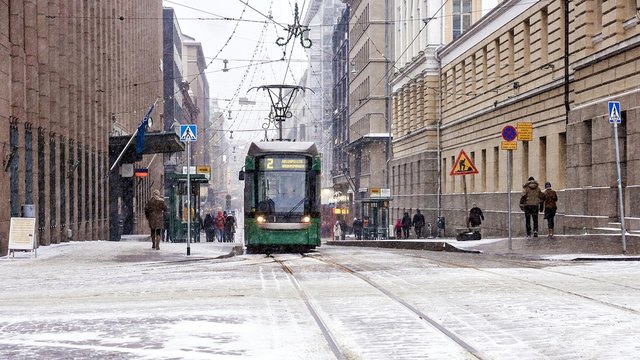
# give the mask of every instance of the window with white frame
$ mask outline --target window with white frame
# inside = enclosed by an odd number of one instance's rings
[[[452,20],[453,30],[453,39],[456,39],[465,31],[471,26],[471,16],[472,0],[453,0]]]

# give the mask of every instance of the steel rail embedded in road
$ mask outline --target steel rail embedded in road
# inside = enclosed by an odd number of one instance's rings
[[[419,319],[426,322],[448,337],[477,359],[481,360],[489,357],[483,355],[470,344],[466,342],[432,318],[413,306],[376,283],[364,275],[361,274],[357,271],[338,263],[313,256],[306,256],[308,257],[337,268],[358,278],[364,281],[389,298],[398,303],[419,317]]]
[[[346,358],[333,336],[318,313],[311,304],[308,296],[296,278],[291,268],[286,265],[283,261],[277,259],[272,255],[268,255],[276,262],[280,265],[285,272],[296,289],[299,295],[304,302],[308,310],[319,327],[328,344],[336,358],[341,360]]]

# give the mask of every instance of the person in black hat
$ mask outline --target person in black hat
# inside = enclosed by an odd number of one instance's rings
[[[538,213],[540,204],[542,200],[542,192],[540,189],[539,185],[531,175],[523,186],[522,196],[524,200],[524,206],[526,230],[527,238],[530,238],[533,229],[533,237],[538,237]]]
[[[554,236],[554,220],[557,208],[557,201],[558,199],[557,194],[552,188],[550,182],[545,182],[545,191],[543,192],[544,212],[544,217],[547,221],[548,227],[548,237],[551,238]]]

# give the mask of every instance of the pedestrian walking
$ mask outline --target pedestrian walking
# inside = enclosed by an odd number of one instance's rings
[[[218,212],[214,220],[215,226],[215,235],[218,242],[222,242],[224,238],[225,222],[225,216],[224,216],[222,211],[218,211]]]
[[[363,225],[361,220],[359,220],[356,216],[356,219],[355,217],[352,225],[353,231],[353,232],[357,240],[361,240],[362,239],[362,235]]]
[[[395,237],[397,239],[401,239],[402,237],[402,223],[400,218],[397,218],[396,224],[394,225]]]
[[[484,218],[482,210],[478,207],[476,203],[473,203],[470,211],[469,218],[469,226],[472,227],[477,227],[481,225],[482,221],[484,221]]]
[[[412,221],[416,235],[417,240],[418,239],[422,237],[422,231],[425,224],[425,219],[423,213],[422,215],[420,209],[417,209]]]
[[[148,201],[145,207],[145,215],[148,221],[151,232],[152,245],[152,249],[159,250],[159,246],[164,226],[165,212],[167,212],[168,208],[160,194],[160,190],[154,190],[152,198]]]
[[[340,240],[342,233],[340,222],[341,221],[337,220],[333,227],[333,230],[334,240]]]
[[[545,189],[543,193],[544,211],[544,217],[547,221],[548,227],[548,237],[553,239],[554,233],[554,220],[557,209],[557,199],[558,201],[557,193],[553,190],[550,182],[545,182]]]
[[[346,240],[346,235],[348,231],[348,227],[345,220],[343,219],[344,220],[340,220],[341,236],[341,240]]]
[[[412,226],[412,221],[410,216],[408,212],[405,212],[401,221],[402,227],[403,229],[404,239],[408,239],[411,226]]]
[[[234,242],[234,239],[236,227],[236,220],[232,213],[228,213],[225,218],[225,228],[224,226],[225,231],[224,242]]]
[[[530,238],[533,230],[533,237],[538,237],[538,214],[542,197],[542,192],[540,189],[539,185],[531,175],[523,186],[522,196],[524,200],[524,206],[526,230],[527,238]]]
[[[215,234],[215,223],[214,219],[211,215],[207,213],[203,222],[203,227],[205,232],[206,238],[206,242],[213,242],[213,241]]]

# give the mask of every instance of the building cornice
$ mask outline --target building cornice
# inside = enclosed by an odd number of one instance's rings
[[[523,13],[541,1],[519,0],[507,0],[497,6],[475,23],[457,39],[451,42],[442,49],[439,53],[443,67],[456,59],[471,49],[479,44],[490,35],[494,34],[502,27],[515,19]]]

